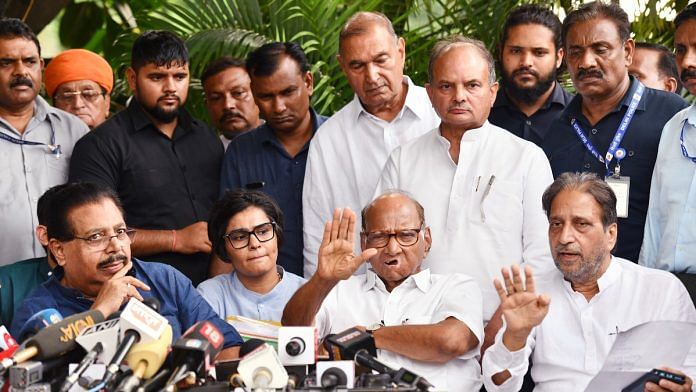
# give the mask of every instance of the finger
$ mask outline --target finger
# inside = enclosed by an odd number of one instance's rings
[[[675,382],[665,379],[661,379],[659,382],[659,387],[665,390],[670,391],[676,392],[683,391],[691,391],[691,389],[689,385],[688,387],[686,381],[684,385],[678,384]]]
[[[351,213],[349,216],[348,225],[348,232],[346,238],[349,242],[354,243],[355,231],[356,222],[357,218],[356,219],[356,214],[351,211],[348,209]]]
[[[511,266],[512,274],[512,281],[516,292],[523,292],[525,291],[522,280],[521,272],[519,267],[516,263]]]
[[[515,293],[513,283],[511,279],[510,272],[508,268],[503,268],[502,271],[503,278],[508,295],[511,295]]]
[[[374,248],[368,248],[363,251],[360,255],[361,263],[365,261],[367,261],[378,254],[378,250]]]
[[[548,307],[550,303],[550,298],[548,295],[542,294],[537,297],[537,304],[541,307]]]
[[[330,241],[331,232],[332,228],[332,222],[330,221],[325,224],[325,226],[322,239],[321,246],[322,247],[327,246]]]
[[[339,239],[347,239],[348,237],[348,232],[349,222],[352,214],[354,219],[354,215],[350,209],[349,208],[345,208],[342,215],[341,219],[338,233]]]
[[[655,392],[664,392],[667,391],[656,384],[652,382],[646,382],[644,389],[644,391]]]
[[[124,276],[123,281],[126,285],[130,284],[133,287],[141,289],[146,291],[150,291],[150,287],[148,285],[134,277],[125,277]]]
[[[333,241],[337,239],[338,238],[338,234],[340,223],[341,213],[341,209],[338,208],[334,210],[334,212],[333,219],[331,227],[331,234],[330,239]]]
[[[142,302],[143,301],[143,297],[141,295],[135,287],[136,286],[131,285],[130,287],[129,285],[129,290],[128,294],[130,298],[134,298]]]
[[[526,264],[524,268],[525,276],[525,282],[526,290],[529,292],[534,293],[536,292],[535,288],[535,284],[533,276],[533,270],[531,266],[527,265]]]
[[[495,288],[498,294],[501,303],[507,299],[507,294],[504,288],[502,283],[497,279],[494,279],[493,282]]]

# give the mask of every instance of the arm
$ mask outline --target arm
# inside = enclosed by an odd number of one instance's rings
[[[210,253],[212,248],[212,244],[208,238],[207,227],[207,222],[200,221],[178,230],[155,230],[137,229],[135,236],[132,242],[131,247],[134,256],[138,257],[167,252],[186,254],[191,254],[201,252],[206,253]]]
[[[120,180],[121,157],[116,147],[112,147],[104,140],[97,135],[91,133],[86,135],[76,143],[70,160],[69,177],[68,182],[94,182],[106,185],[117,191]]]
[[[546,189],[553,181],[553,175],[548,161],[541,150],[535,146],[531,146],[529,153],[532,157],[528,170],[525,176],[523,203],[522,247],[523,251],[522,256],[525,265],[530,265],[538,275],[547,271],[556,269],[551,256],[548,239],[548,220],[541,204],[542,195]]]
[[[282,325],[311,325],[323,301],[336,284],[341,280],[346,280],[368,259],[372,257],[378,252],[374,249],[368,249],[358,256],[353,255],[354,243],[354,236],[356,216],[349,208],[342,211],[338,209],[334,210],[333,220],[325,225],[322,242],[319,252],[319,259],[317,271],[308,282],[297,291],[286,305],[283,314]]]
[[[477,347],[479,340],[465,323],[453,317],[449,317],[437,323],[430,325],[407,325],[383,327],[374,331],[374,337],[376,348],[387,350],[416,360],[439,363],[445,363]]]
[[[663,188],[662,180],[660,176],[664,159],[658,147],[658,153],[653,172],[649,196],[649,202],[644,231],[644,235],[638,262],[641,265],[653,268],[656,267],[662,230],[659,217],[661,208],[667,205],[661,199],[661,192]],[[670,144],[664,137],[660,143]],[[671,120],[665,127],[670,126]],[[668,136],[674,136],[668,132]],[[663,135],[665,134],[663,129]]]

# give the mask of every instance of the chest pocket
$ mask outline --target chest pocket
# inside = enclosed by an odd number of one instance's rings
[[[522,225],[523,220],[522,197],[522,183],[518,181],[500,180],[496,178],[490,186],[486,183],[481,185],[482,187],[481,196],[472,203],[468,215],[469,220],[476,225],[487,226],[494,230],[511,231],[517,231]]]

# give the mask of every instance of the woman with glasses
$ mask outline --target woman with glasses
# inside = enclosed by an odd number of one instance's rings
[[[263,192],[239,189],[227,192],[213,208],[208,225],[208,231],[214,253],[223,261],[232,264],[234,268],[233,272],[217,276],[203,282],[198,286],[198,290],[223,319],[229,316],[242,316],[260,320],[280,321],[286,303],[298,288],[304,284],[305,279],[286,271],[277,263],[278,251],[283,239],[283,214],[274,200]]]

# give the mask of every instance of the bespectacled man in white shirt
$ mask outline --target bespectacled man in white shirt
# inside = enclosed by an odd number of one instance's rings
[[[486,391],[518,391],[531,358],[531,374],[535,384],[535,391],[583,391],[602,367],[619,333],[648,321],[675,321],[696,322],[696,311],[685,288],[677,278],[667,272],[644,267],[611,255],[617,239],[616,197],[610,187],[594,173],[564,173],[543,193],[542,204],[549,218],[549,241],[557,272],[533,276],[531,267],[526,266],[524,284],[520,268],[513,264],[512,273],[503,268],[504,284],[495,279],[505,325],[496,337],[495,343],[485,353],[482,366]],[[645,391],[691,391],[695,369],[685,363],[682,369],[689,374],[683,386],[664,379],[657,384],[649,382],[645,385]],[[664,368],[674,373],[686,375],[679,370]]]
[[[308,282],[296,292],[285,307],[282,321],[284,325],[316,325],[320,338],[354,327],[371,332],[380,359],[397,367],[403,367],[425,378],[439,389],[453,392],[478,391],[481,385],[480,368],[478,355],[483,332],[480,291],[475,281],[464,274],[437,275],[420,266],[431,245],[431,234],[426,222],[423,207],[411,197],[399,191],[389,191],[379,196],[362,211],[361,253],[357,257],[354,252],[354,236],[356,216],[350,209],[335,210],[332,222],[326,224],[321,245],[317,271]],[[366,260],[370,267],[365,274],[352,276]]]
[[[523,263],[532,265],[536,271],[553,270],[546,232],[547,220],[539,202],[544,190],[553,180],[550,166],[542,150],[534,144],[490,123],[487,119],[498,90],[493,59],[482,42],[462,36],[454,36],[437,43],[432,52],[429,68],[429,81],[426,88],[433,106],[441,120],[439,127],[395,149],[385,165],[377,190],[399,189],[412,193],[428,212],[430,225],[435,235],[432,249],[424,264],[437,274],[463,273],[473,277],[481,287],[483,299],[483,318],[486,325],[484,349],[491,344],[501,324],[498,296],[490,283],[504,264]]]

